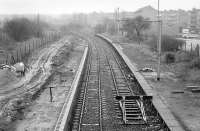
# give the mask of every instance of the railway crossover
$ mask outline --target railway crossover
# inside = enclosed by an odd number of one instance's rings
[[[143,131],[141,130],[169,131],[169,129],[156,110],[151,102],[152,96],[146,96],[143,90],[126,64],[116,51],[108,43],[98,37],[92,38],[89,48],[89,53],[87,62],[87,66],[84,73],[83,80],[79,88],[78,93],[78,98],[76,99],[76,103],[71,121],[71,125],[70,130],[77,131],[87,131],[91,130],[96,131],[103,131],[107,130],[112,131],[122,130],[124,131],[128,130]]]

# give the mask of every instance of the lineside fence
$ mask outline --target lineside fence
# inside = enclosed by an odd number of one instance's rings
[[[200,40],[198,39],[184,39],[184,43],[185,42],[181,49],[185,51],[191,53],[189,54],[194,55],[200,57]]]
[[[33,38],[23,42],[17,43],[17,45],[18,45],[16,49],[10,52],[0,52],[0,54],[2,58],[0,60],[0,64],[6,64],[11,65],[21,61],[24,61],[24,58],[28,56],[32,52],[40,48],[44,47],[57,40],[61,37],[61,33],[59,32],[48,32],[43,35],[43,37],[39,38]]]

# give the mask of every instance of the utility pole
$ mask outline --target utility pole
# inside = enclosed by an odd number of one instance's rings
[[[115,9],[114,12],[114,21],[115,25],[116,33],[118,33],[117,26],[117,9]]]
[[[118,40],[117,41],[119,42],[119,31],[120,25],[119,21],[120,23],[119,12],[119,6],[116,10],[115,8],[115,26],[117,33],[117,38]]]
[[[120,23],[119,12],[119,6],[117,9],[117,33],[119,36],[119,32],[120,24],[119,21]]]
[[[161,43],[162,39],[161,41],[162,33],[162,21],[160,17],[160,9],[159,11],[160,6],[159,8],[160,4],[159,0],[158,1],[158,17],[157,15],[158,21],[158,41],[157,45],[158,55],[158,63],[157,76],[157,80],[160,81],[160,72],[161,58]]]

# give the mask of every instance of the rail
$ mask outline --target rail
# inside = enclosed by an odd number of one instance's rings
[[[100,58],[98,52],[99,51],[95,51],[96,54],[94,55],[92,50],[92,46],[91,45],[92,41],[88,40],[90,44],[89,45],[90,49],[88,59],[87,65],[88,65],[85,71],[87,73],[83,76],[86,78],[82,81],[82,85],[80,87],[80,92],[76,106],[74,109],[74,113],[72,122],[73,122],[70,129],[80,131],[86,129],[84,128],[88,128],[92,130],[97,130],[102,131],[103,129],[102,110],[102,103],[101,84],[101,77]],[[90,116],[91,114],[86,113],[91,111],[93,116],[94,115],[97,117]],[[94,110],[90,108],[95,108],[95,110]]]
[[[72,115],[72,111],[74,106],[74,104],[73,100],[75,99],[77,91],[77,87],[78,87],[81,81],[81,78],[83,73],[83,69],[85,68],[87,56],[88,56],[88,47],[86,47],[82,58],[78,69],[74,79],[68,95],[65,100],[64,104],[62,108],[59,116],[55,126],[54,131],[64,131],[69,130],[70,120]]]
[[[159,95],[154,91],[153,90],[148,84],[145,80],[143,76],[138,72],[136,67],[134,66],[133,65],[126,55],[122,52],[117,45],[118,44],[114,44],[112,40],[104,36],[105,35],[98,34],[97,36],[103,39],[108,42],[121,57],[124,60],[128,67],[133,73],[136,78],[137,82],[139,83],[141,87],[148,96],[152,96],[155,98],[152,101],[152,108],[155,108],[157,111],[157,115],[161,117],[163,121],[164,125],[165,123],[167,127],[167,130],[174,131],[186,131],[183,128],[173,115],[169,109],[164,103],[161,99]]]

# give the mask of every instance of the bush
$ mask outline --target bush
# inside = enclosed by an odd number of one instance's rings
[[[175,61],[175,55],[172,53],[166,53],[165,56],[165,62],[168,63],[174,63]]]
[[[182,51],[178,51],[175,55],[176,62],[187,62],[191,60],[191,56],[188,52]]]
[[[127,37],[132,40],[137,40],[137,41],[139,45],[142,40],[143,42],[143,32],[151,27],[150,26],[151,23],[145,21],[149,20],[147,19],[149,18],[145,18],[142,16],[138,16],[132,19],[129,19],[126,21],[125,22],[123,25],[122,29],[126,32],[127,32]]]
[[[184,43],[182,40],[179,40],[170,36],[165,36],[167,35],[163,36],[162,37],[162,51],[178,51],[179,49]]]
[[[3,27],[3,30],[14,40],[19,41],[23,41],[28,39],[32,37],[38,37],[42,35],[42,28],[36,23],[25,18],[15,18],[11,20],[6,22]]]
[[[146,44],[150,46],[151,50],[156,51],[157,51],[157,37],[154,35],[150,37],[148,41],[145,42]]]
[[[182,40],[179,40],[170,36],[164,35],[162,36],[162,40],[161,47],[163,52],[171,51],[175,52],[173,51],[178,51],[179,49],[184,43]],[[158,40],[156,36],[152,36],[152,37],[147,43],[149,46],[150,44],[151,49],[155,51],[156,49],[157,51],[157,40]]]
[[[106,29],[105,25],[101,24],[99,24],[95,26],[94,29],[95,33],[103,33],[107,30]]]
[[[16,49],[16,44],[13,44],[14,41],[4,32],[0,30],[0,48],[2,48],[2,50],[10,51],[14,49],[15,47]]]
[[[190,63],[190,68],[195,68],[200,69],[200,58],[197,58],[193,59]]]

